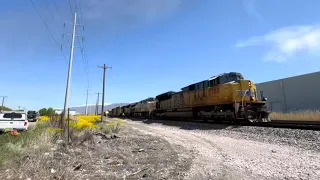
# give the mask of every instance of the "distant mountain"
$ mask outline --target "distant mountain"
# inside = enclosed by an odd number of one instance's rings
[[[113,103],[115,104],[105,105],[104,107],[104,111],[110,110],[116,107],[121,106],[127,105],[130,103]],[[75,113],[84,114],[85,114],[85,111],[86,107],[84,106],[80,106],[78,107],[71,107],[70,110],[73,110],[77,112]],[[96,105],[88,105],[88,114],[94,114],[96,110]],[[98,105],[98,113],[102,113],[101,112],[102,105]]]

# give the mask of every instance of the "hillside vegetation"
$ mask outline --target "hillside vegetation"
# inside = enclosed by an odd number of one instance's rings
[[[0,109],[4,111],[12,111],[12,109],[5,106],[1,107],[3,106],[0,106]]]

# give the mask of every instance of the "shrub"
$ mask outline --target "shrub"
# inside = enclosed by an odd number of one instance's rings
[[[40,121],[46,121],[50,120],[48,116],[40,116]]]
[[[122,126],[124,125],[123,121],[120,119],[115,120],[117,121],[111,121],[113,120],[109,121],[106,125],[102,125],[101,124],[100,129],[103,133],[108,134],[112,132],[113,133],[119,132],[119,131],[121,127]]]
[[[72,127],[76,129],[83,129],[87,128],[91,129],[93,128],[97,128],[96,121],[100,119],[99,116],[91,116],[93,115],[86,116],[80,115],[82,116],[76,116],[77,118],[77,120],[73,121],[75,120],[70,120],[69,125],[70,123],[70,127]]]

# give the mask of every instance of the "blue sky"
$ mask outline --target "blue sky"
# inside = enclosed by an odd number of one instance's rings
[[[211,76],[225,72],[236,71],[241,72],[245,77],[257,83],[312,72],[319,71],[320,63],[319,59],[320,45],[320,15],[317,10],[320,5],[320,1],[314,0],[305,1],[301,0],[228,0],[138,0],[134,1],[124,0],[76,0],[80,4],[79,15],[80,21],[85,27],[84,31],[79,28],[77,34],[85,36],[85,46],[86,58],[82,60],[82,55],[80,49],[76,47],[72,72],[69,102],[70,107],[85,104],[86,85],[89,80],[89,104],[94,104],[97,97],[96,93],[102,91],[102,69],[96,67],[105,63],[113,68],[106,73],[106,103],[133,102],[157,95],[170,90],[176,91],[189,84],[206,79]],[[0,91],[0,96],[4,95],[8,96],[5,105],[16,109],[19,105],[28,109],[38,109],[44,107],[63,108],[67,69],[67,63],[58,47],[38,15],[30,0],[22,1],[5,0],[0,7],[0,21],[2,25],[0,32],[0,47],[1,73],[3,85]],[[65,32],[71,32],[71,26],[67,24],[64,29],[61,21],[72,21],[70,6],[67,0],[32,0],[50,29],[58,44],[70,44],[70,37],[61,38],[61,34]],[[63,50],[65,57],[69,57],[69,48],[64,45]],[[71,0],[71,8],[75,10],[74,0]],[[79,40],[75,43],[79,47]],[[84,69],[89,69],[86,74]]]

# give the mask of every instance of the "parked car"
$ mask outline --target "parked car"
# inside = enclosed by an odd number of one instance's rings
[[[35,111],[28,111],[27,114],[27,119],[32,122],[35,122],[40,119],[40,115],[39,112]]]
[[[28,129],[28,123],[27,116],[25,112],[13,111],[4,111],[0,113],[0,131],[2,131],[6,129],[13,129],[21,131],[24,131]]]

